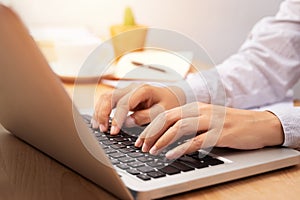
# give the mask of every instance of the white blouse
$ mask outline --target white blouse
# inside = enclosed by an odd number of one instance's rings
[[[184,87],[187,100],[188,103],[195,100],[210,103],[215,103],[237,108],[247,109],[260,106],[272,104],[279,102],[284,101],[291,96],[291,88],[297,83],[300,78],[300,0],[286,0],[281,4],[279,12],[273,17],[264,18],[255,25],[247,39],[237,53],[233,55],[213,69],[198,73],[189,75],[186,80],[189,85]],[[282,124],[285,136],[285,140],[283,145],[296,148],[300,148],[300,108],[295,108],[275,107],[269,110],[274,113],[280,120]],[[217,73],[219,78],[215,78]],[[221,82],[222,87],[219,86]]]

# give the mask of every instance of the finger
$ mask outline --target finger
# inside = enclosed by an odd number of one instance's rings
[[[136,142],[136,146],[139,147],[143,146],[142,147],[142,151],[147,152],[150,150],[158,138],[171,126],[177,121],[183,118],[188,117],[195,117],[199,116],[199,112],[198,103],[196,102],[194,103],[188,104],[181,107],[174,108],[167,111],[158,115],[158,119],[157,117],[142,133]],[[152,150],[155,151],[156,149]]]
[[[181,109],[180,107],[178,108],[172,109],[162,113],[157,116],[148,126],[141,134],[139,138],[136,143],[140,145],[142,141],[142,151],[147,152],[148,152],[153,145],[160,136],[171,126],[178,120],[180,119],[181,114]]]
[[[185,118],[178,121],[163,134],[156,142],[150,150],[150,154],[156,155],[157,154],[165,148],[179,139],[184,136],[187,136],[190,138],[196,136],[196,134],[200,131],[207,130],[209,125],[207,121],[203,119],[205,118],[203,117],[194,117],[192,118]],[[184,138],[187,139],[186,137]]]
[[[119,102],[117,104],[116,108],[112,121],[112,125],[110,133],[113,135],[118,134],[128,114],[129,110],[128,103],[127,104],[128,95],[124,96],[126,97],[121,98]]]
[[[160,105],[157,104],[151,107],[151,108],[140,111],[138,111],[131,115],[128,120],[126,122],[128,126],[143,125],[148,123],[152,121],[161,113],[165,111],[164,107]],[[142,133],[138,139],[136,140],[135,145],[137,147],[141,147],[144,141],[143,135],[146,135]],[[145,146],[144,148],[146,148]]]
[[[93,119],[95,119],[91,122],[94,124],[95,128],[98,128],[95,126],[100,126],[101,131],[107,131],[108,127],[108,123],[111,111],[114,108],[117,101],[135,86],[136,85],[131,85],[127,87],[120,89],[115,89],[114,91],[105,93],[101,95],[100,96],[95,107],[95,110],[93,115]]]
[[[200,104],[196,102],[188,104],[187,104],[181,107],[174,108],[161,114],[159,114],[157,118],[145,129],[137,140],[135,144],[138,147],[142,147],[143,152],[144,151],[149,151],[159,137],[172,125],[178,120],[183,118],[192,117],[196,117],[200,116],[200,107],[204,104]]]
[[[115,114],[112,121],[112,127],[111,134],[117,134],[120,130],[126,119],[129,111],[134,110],[134,112],[137,108],[141,109],[139,105],[144,104],[144,107],[149,107],[154,104],[151,101],[152,98],[151,93],[148,92],[148,87],[143,85],[137,88],[136,88],[126,95],[119,100],[116,107]],[[144,102],[148,102],[148,104],[146,103]]]
[[[165,111],[164,107],[159,104],[156,104],[151,107],[143,110],[136,111],[132,114],[126,119],[125,124],[128,127],[133,127],[139,125],[144,125],[149,123],[155,119],[159,114]]]
[[[176,159],[182,156],[182,155],[194,152],[201,148],[202,145],[205,137],[206,136],[206,132],[205,134],[202,134],[182,144],[167,152],[165,156],[166,156],[167,159]]]
[[[206,132],[195,137],[167,152],[166,154],[166,158],[171,159],[176,159],[185,154],[188,154],[196,151],[202,148],[208,148],[217,145],[221,135],[219,131],[214,129]]]
[[[98,101],[94,111],[93,118],[92,122],[94,126],[94,128],[97,128],[96,125],[100,126],[101,131],[107,131],[108,127],[108,123],[110,114],[112,109],[114,105],[113,106],[112,92],[108,93],[106,93],[100,96],[100,99],[102,99]]]

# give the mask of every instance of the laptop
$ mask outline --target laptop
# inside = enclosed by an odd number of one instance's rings
[[[172,162],[165,160],[162,155],[157,157],[142,153],[140,149],[134,147],[133,143],[141,130],[137,129],[126,129],[117,137],[92,129],[89,123],[90,116],[80,114],[64,89],[61,82],[48,65],[45,59],[19,18],[9,9],[0,5],[0,91],[1,95],[0,102],[0,123],[10,132],[22,140],[38,149],[64,165],[72,169],[114,195],[120,199],[154,199],[224,182],[298,164],[300,160],[299,152],[295,150],[281,147],[247,151],[217,148],[208,154],[203,150],[182,157]]]

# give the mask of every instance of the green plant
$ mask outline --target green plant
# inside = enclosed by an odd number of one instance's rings
[[[132,26],[135,25],[135,21],[133,13],[130,7],[128,7],[125,9],[124,16],[124,25],[128,26]]]

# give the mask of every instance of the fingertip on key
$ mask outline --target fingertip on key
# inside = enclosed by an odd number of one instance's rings
[[[107,130],[106,126],[102,124],[100,124],[99,127],[101,132],[106,132]]]
[[[136,148],[137,147],[141,147],[143,142],[141,142],[143,141],[139,138],[138,137],[135,143]]]
[[[92,118],[91,120],[92,128],[96,129],[97,127],[98,129],[99,125],[97,121]]]
[[[120,129],[116,126],[112,126],[110,132],[111,135],[115,135],[119,133]]]
[[[156,146],[153,146],[149,151],[150,154],[152,155],[156,155],[158,152],[158,150]]]
[[[179,157],[180,157],[176,151],[172,150],[168,151],[165,155],[165,157],[168,159],[175,159]]]
[[[142,150],[144,152],[148,152],[149,150],[149,146],[145,143],[143,143]]]

